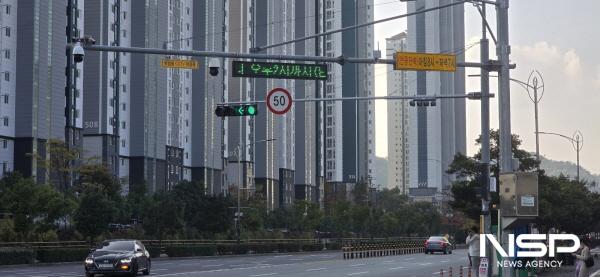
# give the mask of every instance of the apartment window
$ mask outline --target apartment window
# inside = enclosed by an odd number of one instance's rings
[[[10,5],[6,5],[5,11],[7,15],[9,15],[11,11],[11,6]]]
[[[5,72],[4,75],[5,82],[6,80],[7,82],[10,81],[10,74],[9,72]]]
[[[11,31],[10,27],[6,27],[5,30],[5,35],[8,37],[10,37]]]
[[[187,95],[189,95],[189,88],[187,87],[185,88],[186,94]]]
[[[188,7],[187,6],[186,11],[187,15],[191,14],[190,13],[190,8]]]
[[[127,74],[127,67],[125,66],[123,66],[123,74]]]
[[[120,160],[121,165],[123,166],[125,162],[125,161],[122,157]]]
[[[190,126],[189,125],[189,122],[186,118],[185,123],[186,123],[186,127]]]
[[[3,148],[6,149],[7,148],[7,144],[8,144],[6,139],[4,140],[3,141]]]
[[[5,105],[6,104],[10,103],[9,102],[9,95],[7,94],[6,93],[3,97]]]
[[[10,49],[6,49],[4,50],[5,56],[4,54],[5,59],[10,59]]]
[[[125,111],[126,111],[126,103],[122,103],[122,110]]]
[[[126,93],[127,92],[127,88],[126,85],[122,85],[122,92]]]
[[[122,129],[126,129],[126,122],[124,121],[122,121],[121,124]]]
[[[3,174],[7,173],[8,169],[8,162],[4,161],[2,164],[2,168]]]
[[[188,136],[186,134],[185,139],[186,144],[188,141]]]
[[[185,105],[186,111],[189,111],[189,104],[186,103]]]
[[[9,117],[4,117],[3,120],[3,125],[5,126],[9,126]]]
[[[190,29],[190,25],[188,22],[186,25],[187,30],[189,31]]]
[[[185,154],[185,158],[188,159],[189,158],[188,153],[187,151]]]
[[[123,12],[123,19],[125,20],[127,17],[127,12]]]
[[[126,143],[126,141],[127,140],[123,139],[121,141],[121,147],[125,147]]]
[[[122,37],[125,38],[127,37],[127,33],[126,30],[122,30]]]

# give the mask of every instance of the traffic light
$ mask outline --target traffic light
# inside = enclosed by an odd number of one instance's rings
[[[414,99],[409,101],[409,105],[412,106],[419,106],[417,107],[426,106],[436,106],[436,99],[434,98],[420,98],[418,99]]]
[[[243,116],[255,116],[257,113],[257,105],[253,104],[251,105],[246,105],[224,106],[218,106],[215,110],[215,114],[219,117]]]

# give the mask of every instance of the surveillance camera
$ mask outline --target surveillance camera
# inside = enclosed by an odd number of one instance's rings
[[[220,63],[219,59],[215,58],[211,58],[208,63],[209,69],[209,74],[212,76],[217,76],[219,73]]]
[[[73,48],[72,52],[74,59],[75,63],[79,63],[83,61],[84,59],[85,54],[83,48],[79,42],[77,42]]]

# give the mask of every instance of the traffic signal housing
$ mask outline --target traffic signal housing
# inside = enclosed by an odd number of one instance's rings
[[[245,116],[255,116],[257,113],[257,106],[256,104],[252,104],[250,105],[243,105],[223,106],[219,106],[215,109],[215,113],[218,117],[222,117]]]
[[[409,101],[409,105],[412,106],[419,106],[417,107],[426,106],[424,107],[431,106],[436,106],[436,99],[434,98],[417,98],[419,99],[414,99]]]

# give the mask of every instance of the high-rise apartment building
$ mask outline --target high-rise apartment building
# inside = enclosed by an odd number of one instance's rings
[[[388,154],[388,176],[387,185],[389,188],[398,187],[403,195],[408,192],[408,187],[409,174],[408,169],[409,165],[408,160],[409,151],[408,136],[408,129],[409,107],[407,101],[401,100],[387,101],[387,132]],[[408,96],[407,71],[399,71],[393,70],[393,65],[388,65],[387,72],[387,96]],[[386,59],[393,59],[395,53],[399,51],[406,51],[407,45],[406,41],[407,35],[403,32],[386,39]]]
[[[437,106],[431,107],[411,107],[409,115],[409,144],[411,148],[409,155],[409,175],[410,187],[435,187],[440,191],[449,188],[453,177],[447,175],[446,171],[454,156],[457,152],[466,153],[466,138],[465,99],[443,99],[437,101]],[[458,5],[447,8],[417,15],[408,18],[408,51],[412,52],[435,53],[446,53],[457,54],[457,62],[464,61],[464,5]],[[457,68],[456,72],[408,71],[408,90],[410,95],[465,95],[465,77],[464,68]],[[408,13],[440,5],[437,1],[418,0],[408,3]]]
[[[2,175],[13,170],[15,166],[14,162],[15,140],[16,135],[15,130],[16,89],[17,51],[17,0],[12,1],[3,1],[0,7],[0,106],[0,161],[2,168],[0,172]]]
[[[225,127],[224,135],[226,139],[224,148],[226,163],[225,174],[225,186],[228,191],[235,192],[239,189],[244,194],[254,192],[254,164],[252,160],[253,155],[254,127],[255,119],[251,117],[229,117],[224,119],[223,123]],[[225,51],[246,53],[250,52],[252,37],[252,21],[253,1],[226,1],[225,31]],[[231,67],[231,59],[226,59],[223,65],[225,78],[225,89],[224,101],[235,102],[253,100],[255,92],[253,89],[251,79],[245,78],[232,78],[229,71]],[[263,110],[259,114],[268,113]]]
[[[227,192],[224,183],[224,162],[223,158],[225,153],[224,128],[224,120],[215,116],[216,103],[224,102],[227,76],[226,63],[223,59],[217,59],[221,67],[217,76],[213,76],[209,74],[207,66],[209,59],[205,58],[194,58],[200,60],[200,68],[191,72],[192,78],[191,101],[183,103],[183,107],[186,112],[191,111],[191,118],[192,134],[184,138],[186,145],[192,149],[191,153],[185,154],[184,166],[190,166],[187,162],[191,159],[191,180],[206,184],[208,193],[213,195]],[[225,8],[228,1],[218,0],[210,0],[206,1],[193,1],[192,24],[193,33],[191,39],[193,50],[224,52],[225,48],[227,24]]]
[[[361,180],[365,181],[375,177],[373,169],[375,152],[374,147],[374,101],[337,101],[325,103],[325,163],[326,179],[328,183],[354,183]],[[374,74],[372,65],[364,64],[329,64],[329,75],[325,85],[325,97],[341,97],[374,96]],[[367,22],[373,21],[374,14],[373,7],[373,0],[326,0],[324,4],[324,31],[334,30]],[[331,57],[340,56],[373,58],[373,25],[324,36],[324,54]]]
[[[83,65],[88,74],[83,76],[84,83],[83,90],[84,97],[83,114],[83,158],[95,158],[100,162],[110,168],[114,175],[122,177],[122,190],[126,193],[128,189],[128,174],[127,170],[129,163],[129,137],[130,121],[129,112],[131,108],[129,88],[131,70],[130,57],[127,53],[99,52],[87,51]],[[130,45],[131,5],[130,1],[111,0],[113,1],[86,1],[84,8],[87,14],[84,23],[87,27],[85,35],[92,36],[99,45],[115,45],[126,46]]]
[[[0,129],[6,143],[2,143],[2,157],[6,157],[13,151],[13,166],[7,161],[3,161],[3,167],[21,172],[24,176],[32,176],[39,182],[49,181],[45,170],[38,161],[48,157],[47,142],[52,139],[64,140],[68,134],[71,147],[79,148],[81,144],[80,130],[82,129],[82,103],[83,95],[81,94],[83,69],[81,64],[74,65],[71,72],[75,80],[70,91],[71,101],[68,107],[65,96],[67,59],[65,53],[65,45],[70,42],[65,32],[67,25],[67,0],[56,1],[3,1],[0,6],[2,57],[1,89],[2,103]],[[83,11],[84,1],[76,1],[78,5],[73,6],[73,34],[83,34]],[[67,125],[66,113],[71,115],[71,122]]]

